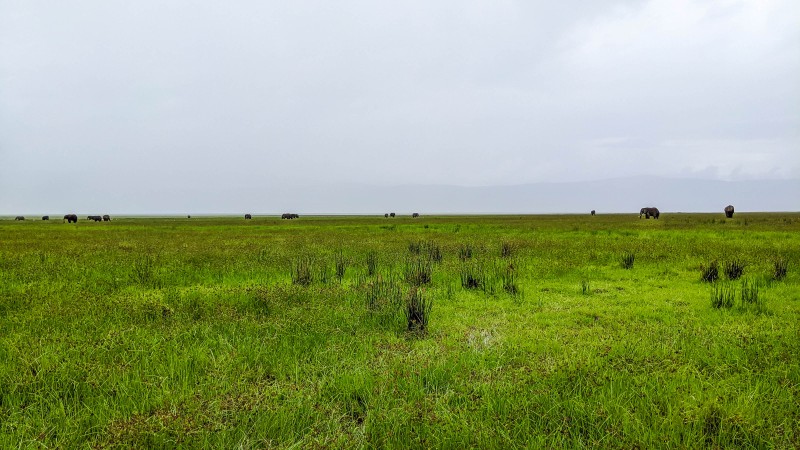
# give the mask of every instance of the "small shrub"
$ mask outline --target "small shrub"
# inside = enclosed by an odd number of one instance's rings
[[[414,333],[423,334],[427,332],[432,306],[432,301],[425,298],[422,290],[416,287],[412,287],[408,295],[405,306],[405,314],[407,322],[407,330]]]
[[[503,242],[501,245],[500,253],[501,257],[505,258],[509,258],[513,256],[514,250],[513,246],[511,243],[507,242]]]
[[[472,258],[473,253],[473,249],[471,245],[472,244],[466,243],[468,244],[461,244],[459,248],[459,258],[461,261],[465,261]]]
[[[407,259],[405,266],[405,281],[414,286],[418,286],[430,283],[431,279],[432,269],[430,260],[419,258],[412,259]]]
[[[368,276],[373,276],[377,272],[378,262],[378,256],[376,251],[369,251],[366,256],[366,262],[367,272]]]
[[[291,275],[293,284],[305,286],[310,285],[313,281],[313,259],[309,256],[302,256],[292,262],[292,271]]]
[[[633,267],[635,259],[635,254],[631,252],[625,252],[622,256],[621,260],[621,264],[624,269],[630,269]]]
[[[786,277],[788,266],[788,260],[781,258],[777,258],[773,263],[773,279],[777,281],[781,281]]]
[[[719,277],[718,262],[715,260],[710,262],[708,266],[701,266],[701,273],[702,271],[701,279],[702,281],[714,283]]]
[[[726,262],[724,266],[724,271],[726,275],[729,280],[734,280],[738,279],[742,276],[744,271],[745,265],[740,259],[736,258]]]
[[[713,308],[729,308],[733,306],[735,298],[735,287],[728,283],[721,283],[714,283],[711,292],[711,303]]]

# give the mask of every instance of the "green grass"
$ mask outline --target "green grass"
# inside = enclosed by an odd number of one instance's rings
[[[108,223],[0,220],[0,448],[177,448],[329,447],[334,448],[698,448],[800,448],[800,218],[800,214],[737,214],[733,220],[719,220],[718,214],[663,214],[659,221],[638,220],[638,215],[424,217],[420,218],[311,217],[286,222],[276,218],[118,218]],[[702,270],[712,261],[732,261],[746,269],[741,280],[702,281]],[[732,305],[713,306],[721,282],[735,294]]]

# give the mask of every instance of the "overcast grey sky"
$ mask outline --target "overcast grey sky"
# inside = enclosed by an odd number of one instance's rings
[[[477,186],[592,180],[645,175],[723,180],[800,179],[800,4],[797,0],[459,1],[241,1],[233,2],[124,0],[70,1],[0,0],[0,213],[55,210],[146,212],[219,211],[246,206],[263,211],[287,206],[273,199],[291,186],[324,186],[345,182],[384,186],[411,184]]]

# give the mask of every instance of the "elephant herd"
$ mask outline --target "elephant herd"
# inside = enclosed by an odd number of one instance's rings
[[[103,221],[106,222],[110,221],[111,219],[109,215],[101,215],[103,216],[95,215],[87,216],[87,220],[91,220],[97,222]],[[69,223],[77,223],[79,217],[75,214],[68,214],[63,216],[63,220]],[[42,216],[41,220],[46,221],[50,221],[50,215],[46,215]],[[15,220],[21,221],[25,220],[24,216],[16,216]]]
[[[384,214],[384,217],[387,218],[392,218],[396,217],[396,214],[393,212],[389,213]],[[413,218],[417,218],[420,216],[419,213],[415,213],[412,213],[411,217]]]
[[[640,209],[639,219],[643,216],[647,219],[651,218],[658,219],[660,216],[660,211],[655,207],[645,207]],[[102,221],[107,222],[111,220],[109,215],[91,215],[86,218],[96,222]],[[75,223],[79,220],[76,214],[67,214],[62,218],[69,223]],[[725,218],[732,218],[734,213],[734,207],[729,205],[724,208]],[[293,213],[283,213],[280,219],[297,219],[300,215]],[[392,218],[396,217],[395,212],[383,214],[385,218]],[[26,221],[24,216],[16,216],[14,221]],[[246,219],[252,219],[252,215],[248,213],[243,217]],[[417,219],[420,215],[415,212],[411,217]],[[46,215],[40,219],[46,221],[51,218]],[[591,210],[590,214],[595,217],[596,210]],[[191,216],[186,217],[191,219]]]

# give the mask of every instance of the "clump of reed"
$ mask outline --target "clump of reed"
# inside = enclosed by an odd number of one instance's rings
[[[514,245],[509,242],[505,241],[501,243],[500,256],[504,258],[509,258],[513,256],[514,252]]]
[[[714,283],[711,290],[711,303],[713,308],[729,308],[733,306],[736,295],[735,287],[732,284],[724,282],[720,282],[718,283]]]
[[[587,280],[582,280],[581,283],[581,289],[582,295],[590,295],[591,293],[591,289],[590,282]]]
[[[521,293],[517,279],[518,277],[517,267],[514,262],[509,262],[501,271],[500,269],[498,276],[502,283],[502,286],[505,292],[513,296],[515,296]]]
[[[416,287],[412,287],[407,295],[404,310],[407,323],[407,330],[418,335],[423,335],[427,333],[432,307],[432,300],[427,298],[424,294],[423,290]]]
[[[408,250],[412,255],[425,256],[433,262],[437,263],[441,262],[443,256],[440,245],[433,241],[413,241],[408,243]]]
[[[763,307],[763,299],[759,297],[759,292],[761,285],[758,281],[743,279],[741,289],[741,303],[743,308],[752,307],[760,311]]]
[[[335,255],[334,260],[335,258],[335,275],[337,279],[341,282],[345,275],[349,262],[347,258],[344,255],[342,251],[338,251]]]
[[[635,259],[635,254],[631,252],[624,252],[621,258],[621,264],[624,269],[630,269],[633,267]]]
[[[292,265],[291,274],[292,284],[307,286],[311,284],[314,279],[313,272],[314,272],[313,268],[314,262],[312,257],[307,255],[303,255],[292,261]]]
[[[743,275],[746,264],[738,258],[733,259],[725,262],[724,267],[724,272],[729,280],[734,280],[738,279]]]
[[[430,259],[419,257],[411,258],[406,259],[404,270],[405,281],[414,286],[419,286],[430,283],[432,279],[432,265]]]
[[[777,281],[781,281],[786,277],[787,273],[788,265],[788,261],[783,258],[779,258],[773,261],[773,273],[772,278]]]
[[[368,276],[372,276],[376,274],[378,267],[378,256],[377,251],[371,250],[366,253],[366,264],[367,272]]]
[[[469,243],[464,243],[466,244],[461,244],[459,247],[459,258],[462,262],[471,259],[473,255],[473,249],[471,244]]]
[[[433,262],[438,263],[442,262],[442,253],[441,249],[439,245],[433,241],[427,241],[424,245],[428,258]]]
[[[719,277],[719,270],[718,263],[715,259],[706,266],[701,266],[701,280],[707,282],[714,283]]]
[[[461,286],[466,289],[485,289],[486,283],[486,278],[484,269],[482,264],[462,264],[460,271]]]

